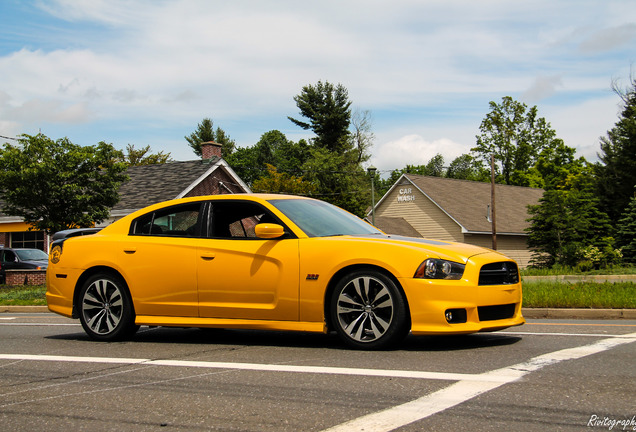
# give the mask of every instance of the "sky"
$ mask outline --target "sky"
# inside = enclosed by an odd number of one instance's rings
[[[293,99],[306,86],[326,81],[346,87],[354,109],[370,112],[375,138],[369,162],[383,172],[426,163],[439,152],[447,164],[460,154],[469,153],[492,101],[499,103],[505,95],[536,108],[566,144],[577,149],[577,155],[596,161],[600,141],[619,119],[621,99],[612,91],[613,83],[627,89],[636,73],[636,0],[390,0],[259,1],[255,0],[0,0],[0,137],[0,143],[24,133],[33,135],[39,132],[53,139],[67,137],[77,145],[94,145],[103,140],[122,150],[129,144],[171,154],[174,160],[197,159],[184,137],[193,133],[203,118],[210,118],[243,148],[253,146],[265,132],[277,129],[294,141],[313,135],[293,124],[287,117],[302,118]]]

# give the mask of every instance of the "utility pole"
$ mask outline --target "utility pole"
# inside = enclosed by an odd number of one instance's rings
[[[494,153],[491,156],[491,215],[492,237],[492,249],[497,250],[496,225],[495,197],[495,181],[494,158]]]
[[[374,179],[377,169],[376,167],[372,166],[371,166],[367,168],[367,171],[371,178],[371,184],[372,206],[372,223],[375,227],[375,206],[374,185]]]

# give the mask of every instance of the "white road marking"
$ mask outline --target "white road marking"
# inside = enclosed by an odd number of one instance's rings
[[[425,418],[462,403],[477,396],[506,384],[489,381],[462,380],[443,389],[408,403],[355,419],[327,429],[321,432],[350,432],[354,431],[377,432],[388,432]],[[511,382],[515,381],[530,373],[538,370],[544,367],[568,360],[578,359],[610,349],[619,345],[636,342],[636,332],[619,338],[608,338],[589,345],[557,351],[536,357],[528,361],[504,368],[487,372],[481,375],[485,377],[492,376],[508,376]]]
[[[54,326],[82,326],[78,323],[0,323],[0,326],[41,326],[45,327]]]
[[[552,333],[540,332],[507,332],[501,331],[493,334],[498,334],[520,336],[526,335],[545,336],[563,336],[586,337],[592,337],[599,338],[597,337],[612,338],[616,338],[629,337],[629,335],[624,335],[620,334],[614,335],[609,334],[587,333],[562,333],[556,332]]]
[[[259,371],[293,373],[304,373],[382,377],[455,381],[467,380],[474,381],[484,381],[499,383],[507,383],[515,377],[499,376],[485,376],[481,374],[451,373],[401,370],[371,369],[331,367],[287,365],[244,363],[172,360],[161,360],[126,358],[38,355],[18,354],[0,354],[0,359],[9,360],[30,361],[69,362],[118,364],[128,365],[141,364],[152,366],[179,367]]]
[[[0,320],[14,320],[18,317],[0,317]]]

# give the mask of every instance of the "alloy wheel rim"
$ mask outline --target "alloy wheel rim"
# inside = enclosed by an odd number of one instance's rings
[[[82,309],[84,318],[87,325],[92,331],[98,334],[108,334],[115,330],[121,320],[123,311],[123,303],[121,291],[112,281],[105,279],[100,279],[95,281],[87,288],[82,301]]]
[[[337,302],[337,315],[341,329],[351,338],[357,342],[366,343],[375,341],[382,337],[388,330],[393,320],[393,314],[394,308],[393,299],[389,290],[383,282],[373,277],[364,276],[355,278],[346,284],[339,294]]]

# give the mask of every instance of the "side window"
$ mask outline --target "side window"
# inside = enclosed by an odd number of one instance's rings
[[[202,204],[197,202],[193,203],[185,204],[158,210],[139,217],[131,223],[130,235],[162,236],[175,237],[195,237],[199,236],[199,216],[201,212]]]
[[[4,253],[3,261],[6,262],[17,262],[17,258],[13,251],[5,250]]]
[[[234,201],[218,202],[212,201],[211,220],[211,237],[216,238],[249,239],[253,239],[257,238],[255,234],[255,226],[260,223],[270,222],[275,223],[281,223],[278,219],[273,216],[269,211],[258,204],[244,201]]]

